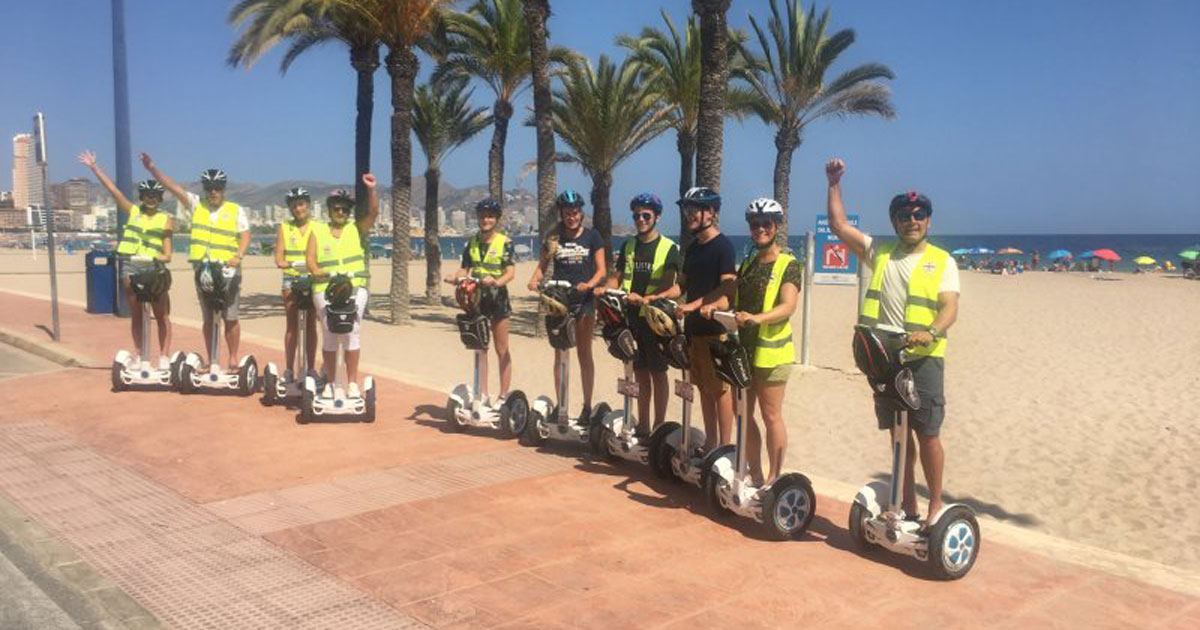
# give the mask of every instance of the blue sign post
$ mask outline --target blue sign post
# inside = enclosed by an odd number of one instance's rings
[[[833,234],[828,225],[828,216],[824,214],[817,214],[816,221],[814,264],[814,284],[825,284],[855,285],[859,261],[847,245],[841,241],[837,235]],[[846,215],[850,225],[857,227],[859,220],[858,215]]]

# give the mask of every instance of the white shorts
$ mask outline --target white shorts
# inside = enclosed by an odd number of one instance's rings
[[[335,352],[340,344],[345,344],[346,350],[360,350],[360,339],[361,325],[368,299],[368,293],[366,287],[357,287],[355,293],[355,302],[358,315],[351,332],[338,334],[331,333],[328,326],[326,312],[326,302],[324,291],[314,291],[313,295],[314,307],[324,331],[322,342],[322,349],[326,352]]]

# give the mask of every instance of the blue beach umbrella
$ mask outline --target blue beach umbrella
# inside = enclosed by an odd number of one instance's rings
[[[1048,253],[1045,257],[1050,260],[1055,260],[1064,258],[1068,258],[1072,257],[1072,253],[1070,251],[1063,249],[1058,249],[1052,251]]]
[[[1080,255],[1079,258],[1084,259],[1090,259],[1095,257],[1093,252],[1092,250],[1088,250]]]
[[[990,249],[982,247],[978,247],[970,250],[969,249],[969,253],[979,255],[992,254],[995,252]]]
[[[971,253],[971,250],[967,248],[960,248],[952,251],[951,254],[956,256],[961,255],[965,255]]]

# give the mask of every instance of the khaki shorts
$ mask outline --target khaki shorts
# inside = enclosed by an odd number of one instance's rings
[[[773,384],[782,383],[786,383],[789,379],[792,372],[793,364],[789,363],[769,368],[753,367],[752,380],[757,383],[768,383]]]
[[[728,390],[728,384],[721,380],[717,374],[713,362],[709,343],[714,340],[714,336],[696,336],[689,340],[690,349],[691,373],[693,383],[703,391],[718,393]]]

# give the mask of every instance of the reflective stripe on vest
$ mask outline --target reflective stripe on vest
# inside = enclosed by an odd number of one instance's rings
[[[927,330],[936,318],[940,285],[950,254],[928,242],[908,282],[904,322],[905,330],[911,332]],[[860,324],[874,327],[879,324],[884,270],[896,246],[895,242],[880,246],[873,263],[873,275],[865,296],[859,320]],[[946,337],[941,337],[928,346],[911,348],[908,354],[941,357],[945,355]]]
[[[236,204],[226,201],[221,205],[216,222],[212,222],[210,211],[203,202],[197,204],[192,216],[192,226],[189,251],[189,260],[194,262],[203,260],[207,257],[211,260],[222,262],[229,260],[239,252],[239,234],[237,230],[237,218],[241,208]]]
[[[287,276],[300,276],[302,271],[291,268],[291,263],[306,261],[307,245],[315,220],[309,219],[303,228],[296,227],[290,220],[282,224],[283,229],[284,261],[289,264],[288,268],[283,270],[283,274]]]
[[[334,236],[330,225],[324,224],[313,225],[313,234],[316,239],[316,255],[318,266],[324,274],[334,275],[340,273],[364,274],[366,270],[365,256],[356,225],[351,222],[343,227],[339,236]],[[352,285],[356,287],[366,287],[367,278],[361,275],[356,275],[352,279]],[[314,283],[313,291],[324,291],[329,284],[328,277],[322,281]]]
[[[138,205],[133,205],[130,210],[129,217],[124,228],[117,252],[121,257],[146,256],[157,257],[163,253],[163,239],[165,235],[169,216],[165,211],[158,211],[152,215],[143,213]]]
[[[660,284],[665,272],[665,265],[668,254],[675,243],[665,236],[660,236],[655,251],[649,280],[644,294],[653,294],[660,290]],[[638,240],[636,236],[627,239],[623,246],[623,254],[625,263],[622,272],[622,289],[628,292],[632,290],[632,281],[635,269],[635,251]]]
[[[760,368],[770,368],[795,362],[795,352],[792,337],[790,318],[777,323],[760,326],[753,359],[754,366]],[[795,260],[794,256],[781,252],[774,261],[762,303],[762,312],[767,312],[776,306],[784,275],[787,265]],[[739,278],[743,277],[757,255],[753,254],[743,262],[739,271]],[[739,288],[735,295],[734,306],[736,310],[741,310],[740,301],[740,281]]]
[[[481,243],[479,239],[479,234],[474,235],[468,242],[468,256],[471,263],[471,275],[478,278],[487,276],[496,277],[502,276],[504,271],[503,262],[503,253],[507,238],[504,234],[495,233],[490,242],[486,253],[481,255]]]

